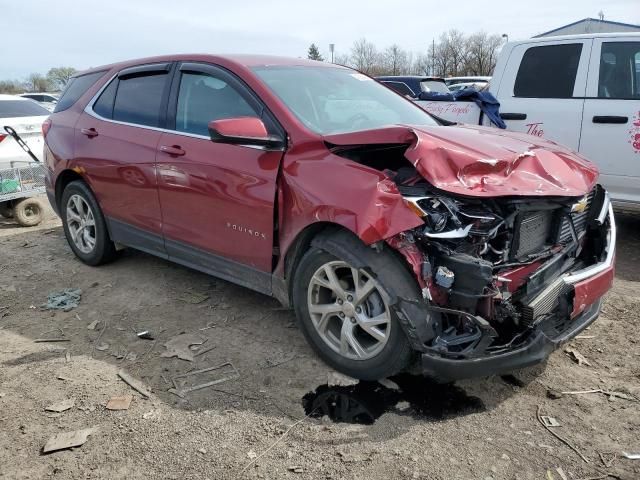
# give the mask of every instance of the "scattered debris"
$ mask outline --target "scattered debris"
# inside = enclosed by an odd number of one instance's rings
[[[211,297],[207,294],[196,292],[187,291],[182,294],[183,295],[178,298],[185,303],[194,304],[198,304],[202,303]]]
[[[166,343],[164,345],[168,351],[162,353],[160,357],[173,357],[175,356],[180,359],[188,361],[193,361],[194,355],[190,348],[193,345],[201,345],[206,342],[207,339],[195,334],[191,334],[183,333],[172,338]]]
[[[569,346],[564,349],[564,351],[580,366],[584,365],[588,366],[591,366],[591,363],[576,349],[570,346]]]
[[[562,398],[563,394],[564,393],[551,388],[548,388],[546,394],[548,398],[553,399],[557,399]]]
[[[617,458],[617,453],[615,452],[598,452],[600,458],[602,463],[606,468],[610,468],[613,464]]]
[[[293,472],[296,473],[303,473],[304,471],[304,469],[302,467],[298,466],[292,466],[288,467],[288,470]]]
[[[568,441],[555,432],[554,432],[552,428],[546,425],[544,421],[542,420],[542,416],[540,412],[542,406],[538,405],[537,407],[536,416],[538,420],[549,433],[550,433],[580,456],[585,463],[589,463],[589,460],[574,446]]]
[[[141,382],[135,379],[122,370],[118,372],[118,376],[126,383],[132,388],[142,395],[145,398],[150,398],[151,394],[150,390]]]
[[[335,371],[330,371],[327,376],[327,384],[329,387],[336,386],[350,386],[358,384],[359,380],[340,373]]]
[[[69,350],[66,350],[65,353],[65,361],[68,362],[66,363],[71,362],[71,354]]]
[[[400,388],[398,384],[387,378],[379,380],[378,379],[378,383],[379,383],[386,388],[392,390],[400,390]]]
[[[45,411],[60,413],[70,409],[75,405],[75,398],[66,399],[56,403],[50,405],[45,407]]]
[[[161,413],[161,409],[156,409],[143,413],[142,418],[146,420],[159,418]]]
[[[137,337],[143,339],[150,340],[154,340],[155,338],[150,331],[146,330],[145,330],[138,333],[137,332]]]
[[[199,328],[200,331],[209,330],[207,329],[215,328],[216,326],[216,324],[212,322],[209,322],[205,327],[201,328]]]
[[[95,433],[97,429],[93,428],[85,429],[57,434],[50,437],[44,446],[42,452],[45,453],[49,453],[55,451],[82,446],[87,440],[89,435],[91,435]]]
[[[208,352],[216,348],[216,347],[217,346],[213,345],[208,348],[201,350],[200,350],[195,353],[194,352],[194,357],[196,357]]]
[[[107,343],[101,343],[95,346],[95,348],[96,350],[101,351],[105,351],[109,349],[109,344]]]
[[[556,427],[560,426],[560,424],[554,417],[543,415],[544,416],[540,416],[540,418],[545,426],[548,427]]]
[[[633,460],[640,460],[640,453],[622,451],[622,454],[625,458]]]
[[[111,397],[108,401],[106,405],[106,409],[111,410],[128,410],[133,399],[133,395],[126,395],[122,396],[117,396]]]
[[[66,342],[70,341],[70,339],[62,338],[39,338],[41,339],[36,339],[35,338],[34,343],[39,343],[58,342]]]
[[[595,338],[595,335],[579,335],[574,338],[576,339],[591,339]]]
[[[298,357],[295,352],[288,352],[284,353],[280,352],[272,358],[267,358],[263,368],[272,368],[284,364],[293,360]]]
[[[247,452],[247,454],[248,458],[253,459],[254,459],[258,456],[257,455],[253,450],[251,450]]]
[[[210,387],[234,379],[239,378],[240,374],[231,362],[226,362],[217,366],[193,371],[180,375],[171,378],[174,388],[167,391],[182,398],[188,393]],[[228,373],[228,375],[218,379],[186,387],[183,385],[179,387],[176,381],[177,380],[200,374],[211,372],[225,368],[226,367],[231,367],[232,372],[222,372],[224,373]]]
[[[395,405],[396,410],[400,411],[404,411],[410,408],[410,403],[404,400],[399,402]]]
[[[200,448],[199,450],[198,448],[198,452],[202,454],[206,454],[207,452],[208,451],[204,448]]]
[[[556,471],[561,478],[563,480],[568,480],[568,479],[567,475],[566,475],[561,467],[557,467],[556,470]]]
[[[614,391],[610,391],[601,389],[591,389],[593,390],[573,391],[569,391],[559,392],[563,395],[574,395],[593,394],[600,393],[608,396],[611,401],[614,398],[619,398],[631,401],[640,401],[632,395],[626,393]]]
[[[90,323],[87,327],[87,329],[91,330],[95,330],[98,325],[99,325],[100,321],[98,320],[94,320],[94,321]]]
[[[78,307],[82,294],[82,290],[80,289],[67,288],[62,291],[50,293],[47,298],[47,303],[43,304],[42,308],[53,310],[58,310],[69,311],[74,308]]]

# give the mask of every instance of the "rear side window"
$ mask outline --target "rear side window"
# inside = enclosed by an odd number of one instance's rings
[[[602,44],[601,52],[598,91],[598,98],[640,99],[640,42],[606,42]]]
[[[72,106],[95,82],[105,74],[105,71],[101,71],[71,78],[61,96],[54,110],[54,113],[66,110]]]
[[[572,98],[582,47],[581,43],[534,47],[528,48],[522,59],[515,81],[514,92],[514,97],[543,98]]]
[[[33,101],[24,99],[26,100],[0,100],[0,118],[8,118],[21,117],[50,115],[50,112],[38,104]]]
[[[113,120],[154,127],[160,127],[161,109],[163,95],[168,73],[155,73],[121,78],[119,79],[113,107]]]

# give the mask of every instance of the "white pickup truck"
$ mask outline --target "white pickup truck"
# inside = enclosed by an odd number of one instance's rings
[[[501,52],[488,90],[499,100],[501,115],[508,129],[550,139],[579,152],[599,166],[601,181],[610,193],[617,208],[640,211],[640,33],[621,34],[592,34],[536,38],[506,44]],[[488,124],[485,116],[481,116],[479,108],[472,102],[417,101],[428,111],[447,120],[463,123]]]

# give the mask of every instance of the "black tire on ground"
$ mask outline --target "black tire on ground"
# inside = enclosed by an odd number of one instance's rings
[[[109,236],[104,216],[94,195],[89,187],[81,180],[77,180],[68,184],[62,194],[61,201],[59,207],[65,236],[74,254],[83,262],[89,265],[96,266],[112,261],[116,257],[117,253],[114,244]],[[67,220],[67,207],[69,200],[74,195],[79,195],[89,206],[93,213],[95,224],[95,236],[96,242],[94,248],[88,253],[82,252],[75,244],[71,237]]]
[[[395,255],[385,248],[380,253],[365,245],[356,237],[348,232],[339,231],[312,247],[305,253],[296,270],[293,280],[293,302],[298,322],[307,340],[319,356],[333,368],[349,376],[363,380],[378,380],[398,373],[406,368],[412,360],[413,351],[401,326],[393,310],[389,309],[391,314],[390,333],[386,344],[374,357],[362,360],[350,359],[333,350],[322,338],[315,327],[311,318],[307,299],[309,285],[314,274],[323,264],[340,259],[353,267],[357,265],[366,272],[372,272],[379,287],[390,300],[399,296],[410,299],[421,299],[417,283]]]
[[[8,201],[6,202],[0,202],[0,216],[1,216],[8,219],[13,217],[13,210],[12,203]]]
[[[44,207],[41,201],[36,198],[25,198],[16,202],[13,209],[13,215],[18,224],[24,227],[28,227],[35,226],[42,222],[44,215]]]

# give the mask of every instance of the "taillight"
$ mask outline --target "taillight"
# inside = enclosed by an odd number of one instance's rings
[[[51,120],[47,118],[42,124],[42,131],[43,137],[47,137],[46,136],[50,128],[52,123]]]
[[[7,136],[6,134],[0,134],[0,144]]]

